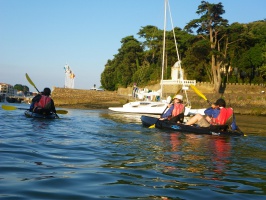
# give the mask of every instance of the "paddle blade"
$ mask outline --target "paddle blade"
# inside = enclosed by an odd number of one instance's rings
[[[31,85],[39,92],[39,91],[33,82],[30,78],[26,72],[26,78]]]
[[[6,105],[2,105],[2,109],[7,110],[16,110],[17,108],[18,107]]]
[[[57,110],[56,113],[59,114],[67,114],[69,112],[66,110]]]
[[[148,127],[150,128],[155,128],[155,124],[154,124],[150,126]]]
[[[203,95],[194,85],[190,85],[190,86],[194,91],[194,92],[204,99],[204,100],[208,101],[206,97],[206,96]]]

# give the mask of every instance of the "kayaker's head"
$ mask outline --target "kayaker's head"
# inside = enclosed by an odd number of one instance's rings
[[[183,101],[183,96],[181,95],[175,95],[174,98],[174,100],[178,100],[176,101],[181,102]]]
[[[220,98],[216,100],[218,101],[215,102],[215,105],[218,105],[220,107],[226,107],[226,103],[224,99]]]
[[[50,88],[44,88],[43,93],[43,95],[49,96],[51,93],[51,92]]]

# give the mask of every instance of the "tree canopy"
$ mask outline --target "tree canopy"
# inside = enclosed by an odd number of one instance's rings
[[[174,28],[175,35],[182,64],[187,79],[195,79],[198,81],[210,82],[214,83],[214,91],[219,92],[222,80],[232,83],[265,83],[266,77],[266,20],[257,21],[246,24],[236,23],[228,24],[228,21],[221,16],[225,13],[222,3],[211,4],[203,0],[195,13],[200,15],[200,19],[193,19],[185,26],[184,30],[177,27]],[[141,27],[137,35],[139,36],[139,40],[132,36],[127,36],[121,39],[121,46],[112,60],[108,60],[101,75],[101,83],[103,87],[108,90],[115,90],[119,87],[133,86],[135,84],[142,86],[159,82],[161,78],[163,35],[163,30],[151,25]],[[177,60],[177,56],[172,30],[168,30],[166,34],[165,70],[164,79],[170,79],[171,68]]]
[[[28,91],[29,93],[29,89],[28,86],[23,85],[19,84],[17,84],[14,86],[14,90],[15,89],[18,91],[22,91],[25,95]]]

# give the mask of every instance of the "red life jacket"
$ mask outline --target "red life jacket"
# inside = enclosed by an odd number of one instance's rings
[[[40,100],[34,104],[34,109],[50,109],[51,107],[51,98],[48,96],[42,95]]]
[[[233,116],[233,109],[231,108],[227,108],[221,107],[220,109],[220,113],[217,118],[213,118],[212,120],[212,124],[221,125],[225,125],[228,119]]]
[[[174,117],[178,115],[179,115],[179,114],[184,112],[184,106],[185,108],[184,104],[180,103],[175,103],[174,106],[174,108],[172,112],[172,117]]]

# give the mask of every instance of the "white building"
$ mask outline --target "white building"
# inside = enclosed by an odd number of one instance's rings
[[[0,94],[5,94],[7,96],[14,96],[16,91],[12,85],[4,83],[0,83]]]
[[[179,61],[177,61],[171,69],[171,79],[169,80],[163,80],[161,81],[161,85],[182,85],[184,87],[183,89],[187,88],[190,85],[196,85],[196,80],[184,80],[184,71],[181,67],[181,62]]]

